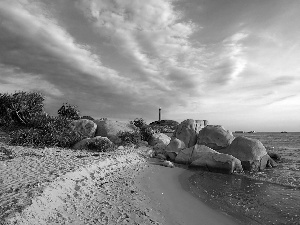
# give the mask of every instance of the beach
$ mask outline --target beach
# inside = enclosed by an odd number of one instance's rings
[[[1,147],[10,150],[13,158],[1,162],[1,214],[2,224],[143,224],[237,224],[233,218],[219,211],[211,209],[188,192],[183,183],[189,176],[186,169],[180,167],[170,168],[161,166],[159,160],[149,158],[147,153],[151,148],[144,145],[136,148],[132,146],[120,151],[96,154],[91,152],[52,148],[37,149],[6,145],[1,142]]]

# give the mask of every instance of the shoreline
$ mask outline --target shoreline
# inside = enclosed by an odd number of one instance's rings
[[[37,194],[33,195],[25,207],[20,210],[16,210],[7,217],[4,224],[40,224],[113,224],[195,224],[232,224],[237,224],[234,219],[216,210],[210,208],[190,193],[182,184],[191,172],[181,167],[170,168],[159,165],[159,160],[147,157],[147,153],[151,148],[143,146],[137,149],[132,148],[123,151],[101,154],[104,158],[93,159],[93,157],[73,171],[62,173],[47,182],[41,180],[40,188]],[[72,150],[64,152],[65,148],[60,153],[68,155],[72,154]],[[29,192],[25,188],[24,192]]]
[[[148,168],[143,173],[143,177],[140,176],[142,189],[150,197],[152,205],[151,206],[156,208],[158,212],[163,218],[166,225],[182,224],[195,225],[235,225],[242,224],[237,219],[232,217],[221,211],[212,208],[195,196],[189,190],[188,178],[195,173],[183,167],[178,167],[170,168],[157,165],[157,160],[151,158],[148,162]]]

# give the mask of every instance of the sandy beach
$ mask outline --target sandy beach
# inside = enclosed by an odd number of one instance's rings
[[[151,148],[143,145],[138,148],[130,147],[115,152],[103,153],[94,153],[86,151],[76,151],[68,149],[47,148],[43,149],[37,149],[11,146],[1,143],[1,148],[11,152],[11,158],[1,161],[1,200],[0,211],[3,224],[127,224],[211,224],[237,224],[232,217],[211,209],[188,192],[187,187],[183,187],[184,181],[188,176],[188,171],[181,167],[170,168],[161,166],[159,160],[147,157],[147,153]]]

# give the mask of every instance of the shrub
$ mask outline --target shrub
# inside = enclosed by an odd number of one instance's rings
[[[53,146],[64,147],[70,147],[82,139],[82,136],[77,132],[69,129],[69,125],[71,120],[64,117],[53,117],[46,115],[37,117],[33,120],[34,126],[30,128],[24,127],[10,132],[10,138],[11,136],[10,144],[15,145],[19,145],[41,147],[49,147]]]
[[[0,116],[1,120],[0,123],[4,125],[9,125],[13,123],[21,125],[27,125],[30,123],[31,119],[43,113],[44,113],[44,109],[43,105],[44,97],[42,94],[34,92],[28,92],[20,91],[13,94],[0,94]]]
[[[67,103],[64,103],[58,111],[58,115],[64,117],[68,118],[69,119],[75,120],[80,119],[80,111],[76,109],[77,107],[78,106],[74,106]]]
[[[143,119],[141,118],[137,118],[132,122],[134,126],[135,125],[138,129],[139,128],[143,127],[147,125]]]
[[[147,125],[143,118],[137,118],[133,121],[131,121],[132,124],[136,126],[139,130],[140,136],[140,140],[149,142],[153,137],[153,134],[156,132],[148,125]]]
[[[148,142],[152,140],[154,132],[152,128],[150,126],[146,125],[147,126],[144,126],[140,128],[141,140],[146,141]]]
[[[106,152],[112,149],[113,147],[113,145],[109,140],[105,139],[98,139],[92,142],[89,142],[87,145],[88,149],[89,149],[93,151],[102,152]]]
[[[139,131],[137,130],[132,132],[126,131],[122,131],[118,133],[118,136],[121,140],[121,144],[125,145],[132,144],[137,144],[139,143],[141,139],[141,135]]]
[[[170,133],[174,132],[179,123],[177,121],[171,120],[163,120],[159,121],[155,121],[150,123],[149,126],[151,127],[158,132],[165,133]]]

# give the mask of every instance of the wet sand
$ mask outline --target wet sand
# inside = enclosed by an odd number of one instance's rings
[[[223,211],[214,210],[201,201],[189,192],[188,178],[195,173],[184,168],[180,167],[171,168],[159,166],[155,159],[151,159],[149,162],[148,167],[143,173],[140,182],[142,189],[151,199],[150,205],[157,210],[160,215],[164,220],[164,224],[171,225],[179,224],[196,225],[236,225],[240,223],[232,217],[222,212]]]

